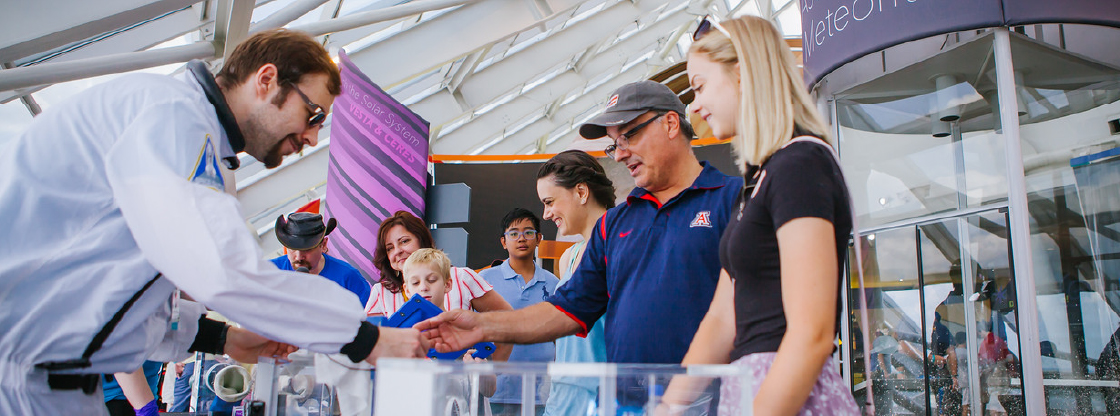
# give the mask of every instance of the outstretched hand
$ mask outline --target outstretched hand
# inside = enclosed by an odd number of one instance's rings
[[[378,358],[385,357],[408,358],[425,358],[430,344],[416,329],[402,328],[380,327],[378,340],[370,354],[364,361],[375,365]]]
[[[289,354],[296,351],[297,347],[291,345],[270,340],[262,336],[245,329],[231,326],[228,330],[224,347],[224,353],[240,363],[256,363],[261,356],[271,357],[277,359],[286,359]]]
[[[416,324],[414,328],[421,331],[421,337],[429,341],[437,351],[443,353],[462,350],[471,347],[480,342],[485,341],[481,323],[481,314],[465,310],[458,309],[442,313],[437,316]]]

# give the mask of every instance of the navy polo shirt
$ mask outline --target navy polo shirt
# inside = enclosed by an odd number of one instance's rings
[[[595,321],[603,317],[608,362],[621,363],[680,363],[712,301],[721,269],[718,254],[720,237],[733,212],[743,185],[742,178],[725,175],[707,163],[702,161],[703,170],[691,186],[663,204],[644,189],[636,188],[627,198],[626,202],[609,210],[597,222],[580,264],[570,280],[546,300],[580,324],[583,336]]]

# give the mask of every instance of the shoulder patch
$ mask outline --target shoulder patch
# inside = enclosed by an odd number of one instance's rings
[[[224,181],[221,170],[218,164],[218,158],[212,140],[211,136],[207,134],[205,143],[200,151],[198,158],[194,167],[191,171],[190,182],[196,183],[224,193]]]

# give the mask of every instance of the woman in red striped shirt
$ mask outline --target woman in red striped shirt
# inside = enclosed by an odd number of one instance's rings
[[[401,271],[404,263],[412,253],[422,248],[434,248],[433,239],[427,226],[421,219],[406,211],[398,211],[393,216],[386,219],[379,225],[378,236],[379,243],[374,252],[374,265],[378,268],[381,275],[380,282],[374,285],[366,308],[367,316],[381,315],[387,317],[401,307],[406,300],[401,289],[402,281]],[[483,279],[472,269],[463,267],[451,267],[451,283],[444,300],[444,305],[447,310],[464,309],[482,312],[513,309],[498,293],[492,291],[492,286]]]

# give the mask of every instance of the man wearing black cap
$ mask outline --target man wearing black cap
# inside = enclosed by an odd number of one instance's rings
[[[569,282],[543,302],[517,311],[479,314],[467,311],[450,311],[421,324],[416,328],[436,330],[423,333],[439,351],[460,349],[482,340],[513,343],[537,343],[572,334],[582,334],[603,317],[608,361],[624,363],[680,363],[712,299],[720,273],[718,246],[722,231],[737,208],[737,199],[743,186],[742,178],[726,176],[705,162],[699,162],[691,150],[692,129],[685,117],[685,106],[668,87],[650,80],[623,85],[608,98],[604,112],[580,127],[580,135],[591,140],[607,135],[615,141],[605,151],[616,161],[625,165],[637,186],[623,204],[609,210],[596,224],[579,267]]]
[[[304,212],[291,213],[286,220],[282,214],[276,219],[275,232],[280,243],[288,249],[288,254],[271,260],[280,270],[294,270],[322,276],[334,282],[356,294],[364,306],[368,299],[372,288],[358,270],[344,261],[327,254],[328,236],[337,225],[337,220],[331,217],[324,226],[322,215]]]

